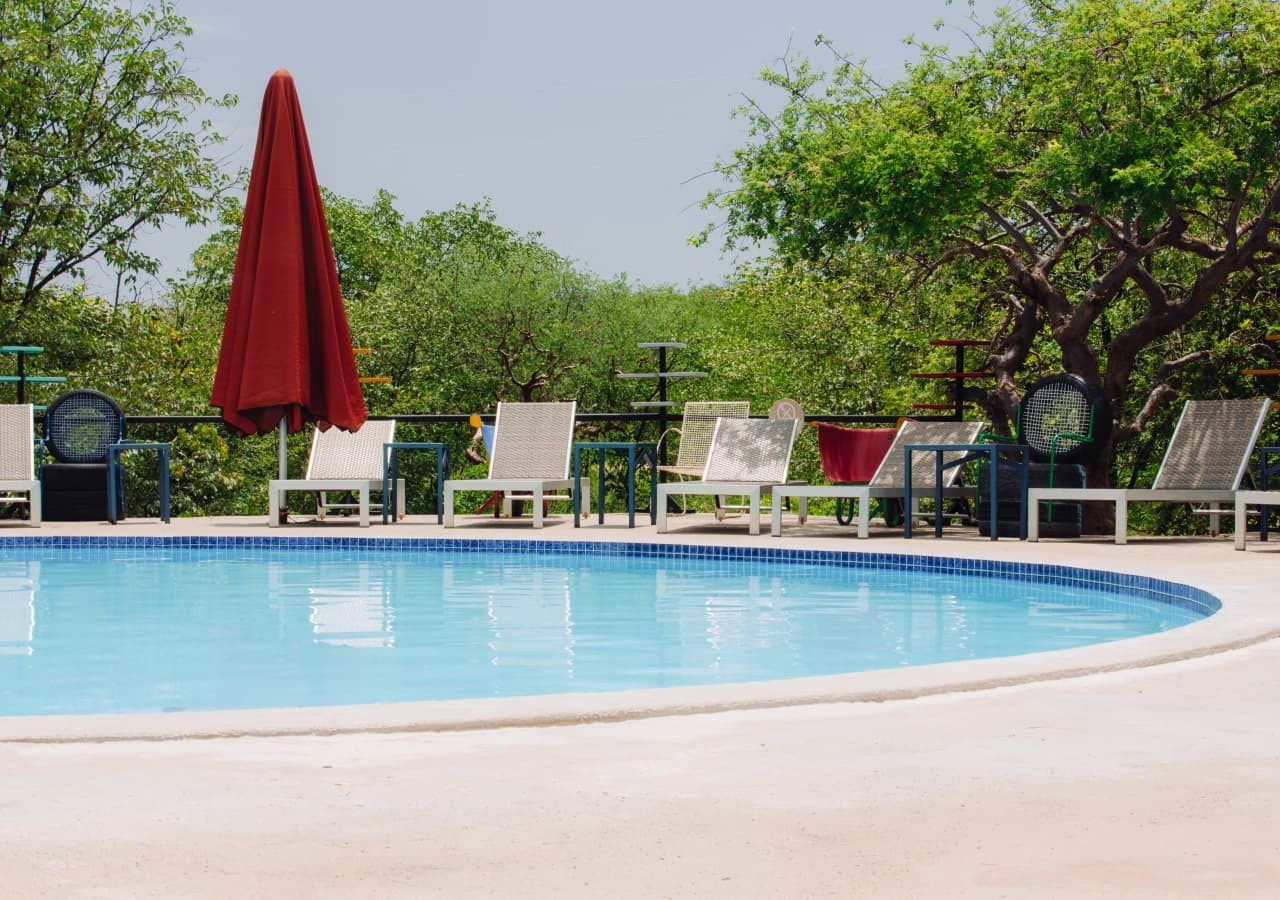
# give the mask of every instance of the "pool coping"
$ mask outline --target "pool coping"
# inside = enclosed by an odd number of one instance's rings
[[[749,538],[730,529],[702,527],[657,537],[649,530],[586,529],[531,535],[526,524],[523,533],[499,526],[457,536],[426,526],[406,530],[393,525],[365,538],[341,527],[319,529],[324,544],[391,547],[402,537],[449,548],[491,543],[495,533],[504,549],[518,550],[536,540],[540,552],[557,552],[564,545],[611,545],[597,552],[690,556],[729,555],[735,558],[774,558],[780,550],[814,559],[848,557],[911,559],[917,568],[964,566],[980,572],[992,563],[1116,573],[1122,578],[1173,582],[1218,597],[1223,607],[1205,620],[1158,634],[1061,651],[837,675],[729,684],[610,692],[338,706],[165,713],[0,717],[0,742],[80,742],[404,732],[446,732],[514,727],[544,727],[816,704],[879,703],[985,690],[1167,664],[1235,650],[1280,637],[1280,605],[1263,597],[1275,573],[1270,547],[1241,556],[1227,539],[1153,540],[1144,548],[1141,541],[1109,551],[1103,544],[1022,543],[1010,541],[873,539],[870,543],[827,531],[797,542]],[[259,520],[220,526],[196,525],[179,530],[60,529],[56,535],[0,530],[0,544],[47,544],[64,536],[80,542],[153,544],[156,537],[197,546],[216,536],[273,545],[301,540],[314,546],[316,531],[266,537]]]

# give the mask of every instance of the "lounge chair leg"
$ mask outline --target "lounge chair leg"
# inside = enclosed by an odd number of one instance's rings
[[[809,500],[808,496],[802,496],[798,498],[798,520],[799,524],[804,524],[807,522],[808,508],[808,504]]]
[[[280,492],[276,488],[269,486],[269,504],[268,527],[279,527]]]
[[[870,509],[871,505],[869,497],[852,497],[849,502],[857,504],[857,538],[864,539],[869,537],[869,531]]]
[[[1234,517],[1234,529],[1233,536],[1235,549],[1239,551],[1245,550],[1247,517],[1246,509],[1246,505],[1242,499],[1237,498],[1235,502]]]
[[[749,508],[749,534],[757,536],[760,532],[760,523],[761,491],[757,489],[748,496]]]
[[[42,502],[41,489],[38,487],[28,492],[29,504],[29,522],[31,526],[39,526],[42,521]]]
[[[370,493],[367,486],[357,490],[359,526],[367,529],[370,525]]]
[[[543,525],[544,511],[543,490],[541,486],[535,486],[533,493],[532,501],[533,511],[533,529],[541,529]]]
[[[1115,543],[1121,545],[1127,543],[1127,498],[1121,498],[1116,501],[1115,522],[1116,520]]]
[[[454,502],[455,490],[446,483],[443,494],[443,527],[448,528],[454,527]]]
[[[669,499],[669,495],[665,485],[659,485],[658,489],[656,507],[656,532],[660,534],[667,534],[667,507]]]
[[[782,511],[781,506],[777,503],[775,497],[775,501],[772,507],[770,515],[771,527],[771,535],[775,537],[781,536],[782,524]],[[804,501],[803,497],[800,502],[803,506]]]

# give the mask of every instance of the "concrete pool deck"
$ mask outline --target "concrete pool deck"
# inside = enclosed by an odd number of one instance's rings
[[[675,541],[994,558],[1131,572],[1196,585],[1223,599],[1224,610],[1205,621],[1170,633],[1066,652],[889,672],[717,688],[371,708],[114,717],[111,722],[0,719],[0,871],[12,896],[812,896],[1274,896],[1280,880],[1280,541],[1235,552],[1229,538],[1022,543],[958,533],[903,541],[887,532],[864,542],[827,523],[788,529],[783,539],[745,535],[745,524],[673,520],[670,535],[616,526],[574,528],[559,516],[545,530],[490,520],[447,532],[424,520],[364,530],[342,522],[274,529],[268,535]],[[261,518],[2,528],[0,535],[268,534]],[[181,739],[186,734],[274,732],[278,735]]]

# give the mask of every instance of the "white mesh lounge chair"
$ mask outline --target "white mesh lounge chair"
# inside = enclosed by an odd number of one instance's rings
[[[904,448],[911,444],[971,444],[977,441],[983,422],[929,422],[907,421],[901,427],[869,483],[865,485],[788,485],[776,489],[770,530],[774,536],[780,536],[782,527],[781,500],[787,497],[799,497],[799,520],[802,524],[807,518],[808,499],[812,497],[848,498],[857,502],[857,537],[869,537],[870,501],[876,498],[903,498],[905,494],[905,471]],[[912,480],[913,496],[928,493],[933,496],[935,454],[924,452],[913,453]],[[961,467],[953,466],[943,470],[943,497],[973,496],[974,489],[955,484]],[[944,464],[960,459],[963,453],[944,453]],[[908,514],[919,518],[918,510],[909,510]]]
[[[722,417],[749,419],[750,407],[749,401],[689,401],[684,404],[680,427],[667,428],[658,438],[659,449],[668,435],[674,434],[679,436],[676,460],[674,464],[658,466],[658,471],[684,479],[697,479],[703,476],[712,439],[718,419]],[[716,518],[723,519],[725,514],[725,505],[722,498],[715,497]]]
[[[314,430],[304,479],[272,479],[269,484],[269,526],[279,525],[279,510],[285,506],[285,493],[292,491],[307,491],[317,493],[317,519],[323,520],[327,512],[337,509],[356,509],[360,527],[369,527],[370,496],[374,491],[381,493],[383,484],[383,444],[393,442],[396,425],[394,420],[367,421],[354,433],[332,427],[325,431]],[[405,492],[402,478],[396,484],[397,518],[403,518]],[[355,493],[358,502],[330,501],[327,495],[331,493]]]
[[[786,482],[793,445],[803,423],[798,419],[770,419],[758,420],[722,417],[717,421],[701,481],[662,484],[658,486],[657,532],[665,533],[667,529],[667,499],[673,495],[743,496],[747,498],[750,534],[759,534],[761,499]]]
[[[574,487],[570,472],[576,404],[571,402],[499,403],[495,420],[493,443],[488,477],[480,479],[452,479],[444,482],[444,527],[454,527],[454,499],[457,491],[503,492],[508,499],[514,497],[531,501],[534,528],[543,528],[544,500],[549,500],[548,491],[571,491]],[[589,491],[583,491],[583,510],[587,511]]]
[[[1038,504],[1040,500],[1100,501],[1115,503],[1115,542],[1122,545],[1127,539],[1127,506],[1129,502],[1179,502],[1208,505],[1211,533],[1218,534],[1221,516],[1228,513],[1223,507],[1234,503],[1270,407],[1270,400],[1263,399],[1187,401],[1152,487],[1148,489],[1092,488],[1033,488],[1028,493],[1028,540],[1035,541],[1039,538]]]
[[[661,472],[689,478],[702,478],[718,419],[722,417],[747,418],[750,412],[749,401],[691,401],[684,404],[681,426],[670,428],[659,437],[659,445],[671,432],[680,436],[675,464],[658,467]]]
[[[29,510],[29,522],[34,526],[41,524],[41,486],[35,475],[33,408],[30,404],[0,404],[0,503],[27,503]]]

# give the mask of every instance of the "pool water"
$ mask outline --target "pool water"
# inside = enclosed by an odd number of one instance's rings
[[[357,548],[101,546],[73,554],[57,547],[0,548],[0,715],[232,709],[491,697],[728,683],[841,673],[1055,650],[1161,632],[1203,618],[1214,607],[1152,590],[1089,589],[1049,573],[1032,579],[893,567],[745,558],[705,559],[632,554],[467,550],[379,550],[374,541]]]

